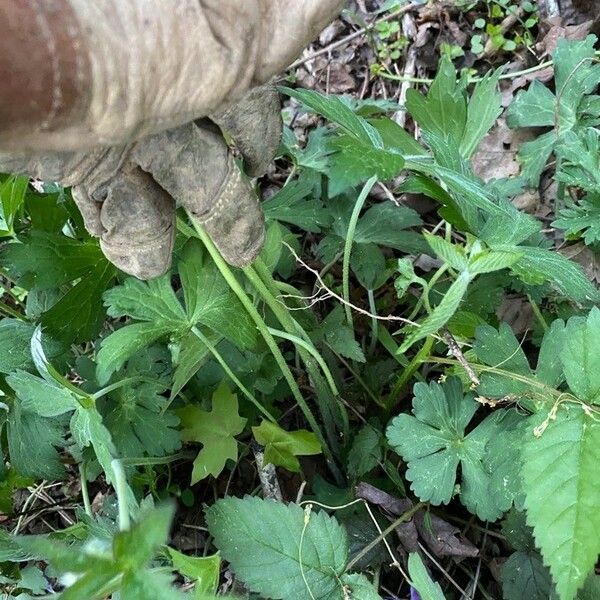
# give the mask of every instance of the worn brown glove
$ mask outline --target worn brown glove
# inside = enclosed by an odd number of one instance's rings
[[[72,192],[89,232],[99,238],[102,249],[107,258],[122,270],[143,279],[159,276],[169,269],[175,234],[175,200],[202,223],[227,261],[236,266],[245,266],[259,253],[264,237],[262,213],[250,181],[238,168],[215,122],[203,119],[124,145],[81,152],[0,156],[0,171],[26,173],[46,181],[56,181],[66,186],[73,186]],[[272,87],[264,86],[252,90],[234,106],[213,117],[229,134],[235,135],[251,176],[261,175],[277,150],[281,128],[277,93]]]
[[[343,5],[343,0],[179,0],[174,3],[163,0],[54,0],[0,4],[0,21],[7,24],[8,33],[0,37],[0,75],[5,83],[0,90],[0,171],[19,172],[73,186],[73,195],[92,234],[99,236],[106,256],[123,270],[146,280],[168,270],[175,231],[175,200],[200,219],[227,261],[240,267],[250,262],[259,252],[264,235],[261,211],[248,179],[238,170],[218,127],[230,133],[247,162],[249,176],[261,175],[277,150],[280,128],[278,102],[272,87],[255,88],[285,67]]]

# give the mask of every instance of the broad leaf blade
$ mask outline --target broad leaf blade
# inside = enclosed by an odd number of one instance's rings
[[[549,566],[562,600],[572,600],[594,566],[600,551],[600,487],[598,483],[598,465],[600,461],[600,424],[593,415],[589,415],[577,404],[564,404],[558,408],[554,419],[547,421],[549,414],[544,412],[530,418],[530,424],[523,446],[523,458],[522,475],[526,495],[527,521],[534,529],[536,541],[542,552],[545,562]]]
[[[317,598],[324,600],[332,600],[341,598],[340,578],[343,573],[347,558],[348,544],[345,532],[335,519],[322,512],[313,512],[307,516],[300,506],[293,504],[286,505],[269,500],[247,497],[243,499],[231,498],[220,500],[206,510],[206,517],[209,528],[222,555],[231,565],[238,577],[252,590],[273,599],[313,600]]]

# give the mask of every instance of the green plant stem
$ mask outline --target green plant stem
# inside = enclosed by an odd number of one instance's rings
[[[198,327],[192,327],[192,331],[208,349],[232,381],[259,411],[264,416],[271,422],[276,424],[277,420],[271,414],[243,384],[235,374],[215,347],[211,343],[209,339],[202,333]]]
[[[107,386],[92,394],[91,397],[96,400],[105,396],[116,390],[129,385],[137,383],[146,383],[155,385],[163,388],[167,386],[159,381],[143,376],[135,376],[133,377],[126,378]]]
[[[369,289],[367,291],[368,296],[369,310],[372,316],[371,319],[371,337],[368,354],[373,355],[375,351],[378,338],[378,328],[379,326],[377,316],[377,310],[375,302],[374,294],[373,290]]]
[[[351,572],[354,565],[370,552],[373,548],[397,528],[399,525],[408,521],[420,510],[428,504],[424,502],[420,502],[405,512],[385,529],[375,538],[350,560],[345,568],[345,572]]]
[[[428,336],[419,350],[414,356],[408,366],[403,370],[388,396],[385,402],[386,411],[389,412],[395,407],[397,398],[405,387],[413,377],[415,373],[423,363],[429,358],[434,342],[434,337]]]
[[[0,311],[10,317],[23,321],[29,320],[23,315],[6,304],[0,302]]]
[[[352,312],[350,306],[350,287],[349,283],[350,263],[351,254],[356,228],[360,214],[371,190],[377,181],[377,177],[374,176],[367,181],[362,190],[355,204],[349,223],[344,246],[342,280],[342,293],[345,303],[346,318],[349,325],[353,328],[353,323]]]
[[[216,265],[231,289],[238,298],[254,322],[258,330],[274,357],[288,385],[295,400],[302,411],[309,425],[321,443],[325,457],[334,465],[333,455],[316,419],[301,392],[275,340],[268,330],[267,326],[254,305],[245,292],[233,273],[208,235],[203,228],[190,214],[189,216],[198,236],[204,244]]]
[[[290,341],[303,348],[313,356],[321,368],[330,387],[333,393],[338,397],[339,393],[332,375],[325,361],[318,351],[312,346],[297,336],[269,327],[268,329],[272,335]]]
[[[244,272],[250,281],[255,287],[284,329],[290,335],[299,335],[312,349],[311,353],[301,346],[297,347],[298,353],[303,361],[316,392],[316,398],[325,426],[330,445],[336,453],[339,445],[335,425],[336,421],[344,436],[348,436],[348,418],[345,408],[339,400],[339,395],[335,386],[328,391],[327,382],[323,378],[319,370],[319,364],[314,357],[318,352],[308,335],[295,319],[293,319],[288,310],[277,298],[278,290],[276,283],[267,267],[260,257],[255,260],[254,265],[246,268]],[[337,407],[337,420],[334,412]]]
[[[114,485],[117,498],[118,508],[119,531],[126,531],[130,529],[130,516],[127,501],[128,492],[126,478],[121,462],[117,459],[112,459],[111,464],[114,477]]]
[[[80,463],[79,467],[80,481],[82,497],[84,505],[84,509],[87,516],[93,518],[93,513],[90,500],[88,487],[87,482],[86,461]]]
[[[527,297],[532,309],[535,316],[545,332],[548,331],[549,327],[538,305],[533,299],[530,294],[527,294]]]
[[[356,381],[365,391],[370,398],[379,406],[383,406],[381,399],[377,397],[373,391],[369,387],[360,374],[353,369],[349,362],[344,359],[340,354],[336,352],[330,347],[330,350],[334,353],[337,358],[344,366],[350,373]]]
[[[429,299],[429,293],[440,278],[445,274],[449,267],[447,263],[445,263],[436,271],[427,284],[427,285],[423,290],[422,294],[407,320],[413,321],[417,316],[423,305],[429,315],[432,311]]]

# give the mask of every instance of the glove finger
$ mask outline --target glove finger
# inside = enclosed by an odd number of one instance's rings
[[[316,38],[323,29],[342,9],[347,0],[304,0],[300,2],[291,2],[287,0],[258,0],[262,8],[263,20],[261,30],[261,43],[260,60],[255,73],[255,81],[259,83],[265,82],[291,64],[294,59],[301,53],[307,43]]]
[[[151,173],[154,179],[194,217],[202,223],[227,262],[235,266],[246,266],[258,255],[264,240],[264,220],[258,199],[249,182],[239,170],[222,137],[212,124],[203,121],[200,125],[194,123],[147,138],[134,147],[132,156],[142,169]]]
[[[253,89],[244,96],[241,100],[221,111],[211,115],[211,119],[232,137],[247,163],[247,171],[250,176],[255,177],[263,175],[266,171],[269,164],[275,158],[281,139],[282,125],[279,95],[273,85],[265,85]]]
[[[175,239],[175,201],[152,178],[149,174],[136,167],[128,170],[122,170],[107,184],[93,194],[95,199],[99,193],[103,198],[100,213],[101,228],[100,245],[105,256],[122,271],[144,280],[160,276],[167,272],[171,264],[171,256]]]

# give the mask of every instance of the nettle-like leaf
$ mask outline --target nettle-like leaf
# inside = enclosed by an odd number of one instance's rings
[[[597,508],[600,503],[600,486],[598,482],[598,466],[600,459],[600,425],[595,415],[580,405],[566,402],[550,413],[544,410],[528,419],[528,434],[524,437],[522,475],[527,513],[527,521],[533,528],[536,541],[542,552],[545,564],[549,566],[561,600],[572,600],[595,565],[600,549],[600,517]]]
[[[348,542],[346,532],[336,520],[322,511],[317,512],[302,508],[295,504],[284,504],[252,497],[242,499],[230,498],[219,500],[205,511],[208,527],[223,558],[229,562],[236,574],[250,590],[277,600],[342,600],[347,597],[374,600],[379,598],[373,585],[363,576],[344,573],[348,555]]]
[[[567,382],[571,391],[581,400],[600,405],[600,346],[598,342],[600,334],[600,310],[595,306],[586,317],[573,317],[567,322],[562,347],[560,351],[560,357]]]
[[[235,436],[243,431],[247,420],[239,416],[237,396],[231,392],[224,382],[219,387],[214,393],[212,399],[212,412],[207,412],[194,405],[189,405],[179,410],[178,414],[181,420],[182,431],[181,435],[183,441],[202,443],[203,447],[194,461],[191,481],[192,485],[212,474],[215,478],[223,471],[227,460],[237,460],[238,454],[237,442]]]
[[[387,430],[387,437],[390,444],[408,464],[406,478],[412,482],[411,488],[420,499],[435,504],[447,504],[453,497],[459,463],[462,473],[460,496],[462,503],[473,513],[483,520],[496,520],[507,507],[504,499],[491,494],[489,489],[493,484],[490,468],[486,463],[486,444],[503,429],[500,411],[489,416],[467,434],[466,429],[480,405],[474,400],[472,393],[464,396],[461,381],[456,378],[451,378],[441,385],[435,382],[429,384],[419,383],[414,385],[413,415],[402,414],[394,418]],[[510,471],[503,473],[506,478],[515,478],[516,473]]]
[[[283,467],[290,471],[300,472],[300,465],[297,456],[315,455],[321,453],[321,445],[316,435],[306,430],[286,431],[273,422],[263,421],[260,426],[252,428],[253,434],[257,442],[264,447],[264,463]]]
[[[124,284],[111,289],[103,295],[109,315],[117,318],[127,316],[139,322],[122,327],[104,339],[97,357],[98,366],[97,376],[100,383],[104,383],[137,351],[163,337],[170,337],[180,341],[194,326],[201,325],[220,334],[243,348],[252,347],[256,338],[256,331],[241,304],[231,291],[215,265],[203,251],[199,240],[190,239],[184,248],[178,267],[183,291],[184,306],[179,300],[171,285],[170,274],[144,283],[134,278],[127,279]]]
[[[359,478],[373,469],[378,465],[383,458],[383,452],[381,446],[381,442],[382,434],[373,426],[369,424],[365,424],[358,432],[355,437],[348,455],[348,471],[351,476],[355,478]]]
[[[315,341],[323,340],[336,352],[342,356],[349,359],[364,363],[366,359],[362,350],[355,338],[353,329],[347,324],[342,306],[337,306],[324,320],[314,335]]]

